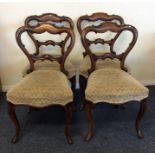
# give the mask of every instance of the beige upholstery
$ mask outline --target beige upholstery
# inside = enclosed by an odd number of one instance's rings
[[[100,69],[95,71],[89,76],[87,85],[86,92],[85,90],[86,99],[93,102],[93,103],[104,102],[115,104],[121,104],[129,101],[133,101],[134,100],[139,101],[147,97],[148,97],[149,90],[140,83],[137,81],[130,75],[124,71],[120,69],[111,68],[108,68],[104,69]]]
[[[117,59],[113,59],[113,60],[106,58],[108,59],[102,60],[98,60],[96,63],[96,71],[97,69],[106,68],[116,68],[120,69],[120,61]],[[79,70],[79,74],[85,77],[86,78],[88,78],[88,70],[89,70],[91,66],[91,62],[89,56],[86,56],[83,60],[83,62],[80,67]]]
[[[36,107],[45,107],[47,106],[56,104],[61,105],[65,105],[70,102],[73,101],[73,96],[72,91],[69,85],[67,77],[61,72],[60,71],[50,70],[38,70],[29,74],[13,87],[7,94],[7,100],[17,105],[21,104],[28,105]]]
[[[52,62],[48,60],[44,60],[46,61],[37,61],[34,63],[35,69],[36,70],[49,70],[49,69],[60,71],[60,66],[58,62],[54,61]],[[76,70],[74,66],[70,61],[66,61],[65,66],[65,68],[68,72],[68,78],[72,78],[73,77],[76,75]],[[25,68],[23,74],[25,77],[26,73],[27,69],[28,71],[29,66],[27,66],[26,69]]]

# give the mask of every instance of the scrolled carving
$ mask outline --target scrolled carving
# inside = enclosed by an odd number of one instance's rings
[[[30,65],[29,73],[30,71],[31,73],[34,69],[34,62],[38,60],[42,60],[58,61],[58,62],[60,65],[60,69],[63,73],[68,74],[64,66],[65,61],[67,57],[71,51],[74,45],[75,40],[75,36],[73,30],[69,28],[61,27],[56,27],[52,25],[48,24],[42,24],[37,27],[31,28],[33,27],[24,26],[17,29],[16,34],[16,40],[19,46],[27,57],[29,61]],[[35,34],[33,33],[40,34],[46,32],[50,33],[51,34],[56,34],[67,33],[67,38],[69,35],[70,41],[70,43],[65,52],[64,49],[64,48],[66,44],[66,39],[65,37],[64,41],[61,41],[62,47],[61,45],[62,55],[59,57],[54,57],[48,54],[40,55],[29,54],[28,50],[26,49],[24,44],[22,42],[21,36],[23,33],[24,32],[31,32],[31,34]],[[54,42],[51,39],[51,41],[48,40],[48,41],[44,43],[58,44]]]
[[[39,41],[37,40],[38,45],[39,47],[43,45],[47,46],[50,45],[54,46],[58,46],[62,47],[63,41],[59,42],[51,41],[53,40],[48,40],[44,42]]]
[[[89,41],[91,40],[87,39],[87,44],[91,45],[92,44],[104,44],[102,45],[106,44],[109,44],[110,46],[113,42],[113,39],[109,40],[105,40],[100,38],[96,39],[93,41]]]
[[[106,22],[114,22],[114,20],[120,23],[118,24],[120,25],[124,25],[124,20],[121,16],[115,15],[110,15],[106,13],[102,12],[96,12],[89,16],[90,15],[86,15],[79,17],[79,18],[77,22],[77,25],[78,31],[80,34],[81,35],[83,29],[82,26],[82,22],[85,21],[91,22],[95,22],[99,20],[100,20],[103,22],[101,23]],[[87,54],[85,51],[83,54],[84,58]],[[93,24],[92,26],[94,26]]]
[[[89,71],[89,73],[93,72],[95,69],[96,61],[99,59],[103,59],[108,58],[112,59],[116,58],[120,60],[121,62],[121,68],[124,70],[126,70],[125,66],[124,68],[124,63],[125,59],[131,50],[134,46],[137,40],[138,34],[137,30],[134,26],[128,25],[119,25],[111,22],[102,23],[102,24],[98,26],[93,26],[87,27],[82,31],[81,35],[82,43],[85,49],[87,54],[90,56],[91,62],[91,67]],[[116,33],[115,37],[111,40],[109,41],[110,49],[110,53],[105,53],[99,56],[93,54],[89,46],[90,46],[90,41],[88,44],[88,40],[87,37],[86,37],[89,32],[102,33],[104,33],[108,31],[114,32]],[[126,50],[120,55],[115,55],[117,54],[113,51],[113,47],[116,41],[119,38],[120,34],[124,31],[130,31],[132,34],[133,35],[132,40]],[[97,39],[97,41],[91,41],[91,43],[98,42],[104,43],[106,42],[102,39]]]
[[[86,20],[90,22],[93,22],[91,21],[96,22],[98,20],[100,20],[104,22],[112,21],[111,22],[114,20],[119,21],[120,25],[123,25],[124,23],[124,21],[122,17],[117,15],[108,15],[107,13],[101,12],[95,12],[97,13],[93,13],[93,14],[89,16],[90,15],[85,15],[80,17],[77,22],[77,27],[80,34],[81,34],[82,30],[82,23],[85,19]]]
[[[25,25],[28,26],[32,27],[30,24],[30,22],[34,20],[34,21],[38,21],[38,24],[36,26],[37,28],[40,24],[44,23],[47,23],[48,21],[58,23],[65,22],[69,24],[69,28],[73,29],[74,27],[74,25],[72,21],[69,17],[63,16],[58,16],[57,14],[51,13],[45,13],[43,14],[38,16],[36,15],[28,16],[25,20]],[[48,24],[50,24],[49,22]]]
[[[58,16],[57,14],[51,13],[45,13],[41,15],[36,16],[38,15],[34,15],[28,16],[25,20],[25,26],[31,27],[32,28],[40,26],[42,24],[48,24],[56,26],[56,24],[59,24],[63,22],[65,22],[69,25],[68,29],[69,28],[73,30],[74,29],[74,25],[72,19],[68,17],[64,16]],[[28,32],[28,34],[34,43],[36,48],[36,50],[34,54],[35,55],[39,55],[39,51],[40,43],[39,45],[37,41],[31,32]],[[32,21],[36,21],[38,23],[34,26],[33,26],[29,23]],[[69,37],[68,35],[66,38],[66,42],[69,38]],[[64,25],[60,27],[67,27],[63,24]]]

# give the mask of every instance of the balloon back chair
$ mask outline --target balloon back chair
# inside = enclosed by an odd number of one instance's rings
[[[66,113],[66,123],[65,132],[68,143],[73,143],[70,133],[70,126],[72,118],[72,110],[73,94],[70,86],[69,85],[69,79],[68,75],[69,73],[66,69],[64,64],[66,60],[74,45],[75,40],[75,36],[73,30],[74,29],[63,27],[57,27],[51,24],[42,23],[34,27],[24,26],[19,28],[16,32],[16,39],[17,43],[28,59],[29,63],[29,68],[27,72],[28,74],[22,80],[9,90],[7,94],[8,108],[8,113],[15,127],[16,131],[14,136],[12,139],[12,143],[16,143],[19,137],[20,133],[20,125],[16,116],[15,109],[16,106],[27,106],[37,108],[42,108],[57,105],[59,105],[65,109]],[[31,37],[36,47],[44,45],[49,46],[47,45],[59,46],[61,49],[61,55],[56,57],[50,54],[39,55],[37,50],[35,54],[30,54],[25,45],[23,44],[22,35],[26,31]],[[47,40],[43,42],[35,40],[31,35],[38,34],[42,34],[46,32],[50,35],[54,35],[67,34],[64,38],[58,41],[51,40]],[[46,60],[53,62],[55,61],[59,63],[59,70],[50,69],[43,69],[45,70],[35,68],[35,62],[39,60],[43,61]],[[68,39],[71,41],[67,44]]]
[[[74,28],[74,24],[71,18],[70,18],[66,16],[58,16],[57,14],[51,13],[45,13],[41,15],[34,15],[28,16],[25,20],[25,26],[32,27],[32,28],[44,23],[44,24],[48,24],[53,25],[57,27],[64,27],[69,28],[73,30]],[[36,69],[50,69],[59,70],[59,64],[55,62],[53,63],[47,60],[45,61],[38,60],[34,62],[36,63],[34,64]],[[65,66],[69,73],[68,76],[70,80],[72,85],[72,88],[74,91],[75,87],[75,82],[76,70],[73,64],[67,59],[65,62]],[[41,48],[41,44],[38,41],[38,40],[37,36],[35,36],[30,32],[28,32],[28,34],[33,41],[35,46],[36,50],[33,55],[35,56],[40,54],[41,53],[40,46]],[[69,34],[66,38],[66,41],[69,40]],[[24,71],[24,75],[26,75],[26,71]],[[55,55],[57,56],[57,52]],[[25,70],[27,70],[26,68]]]
[[[125,60],[131,50],[134,46],[137,40],[138,34],[136,28],[130,25],[119,25],[115,23],[109,22],[105,22],[98,26],[93,26],[87,27],[81,31],[81,35],[82,43],[88,56],[90,57],[91,62],[91,66],[88,72],[88,80],[85,92],[85,100],[84,109],[85,109],[88,126],[88,132],[85,140],[88,141],[92,138],[93,134],[93,123],[92,108],[99,103],[107,103],[115,105],[121,105],[126,103],[130,101],[140,101],[140,109],[136,119],[135,125],[138,137],[141,138],[143,137],[142,133],[140,129],[140,123],[146,109],[146,102],[149,94],[149,90],[140,83],[133,78],[130,74],[126,72],[126,69],[124,65]],[[122,54],[116,54],[114,50],[114,46],[117,40],[124,31],[129,31],[132,35],[132,39],[129,45],[126,49]],[[91,44],[97,44],[97,43],[105,45],[107,43],[110,47],[110,52],[99,55],[94,54],[90,47]],[[100,59],[104,61],[108,59],[118,59],[120,62],[120,67],[111,67],[105,66],[97,70],[97,60],[101,60]],[[93,41],[88,39],[87,35],[92,32],[103,34],[109,31],[115,34],[113,38],[109,40],[104,40],[103,38],[99,38]],[[124,42],[122,40],[121,44]]]
[[[86,15],[79,17],[78,22],[77,20],[77,25],[78,31],[80,35],[82,34],[82,30],[87,27],[93,26],[97,26],[98,25],[107,22],[111,22],[119,24],[117,25],[122,25],[124,24],[124,20],[121,16],[115,15],[108,15],[107,13],[101,12],[97,12],[90,15],[91,16]],[[89,73],[88,75],[88,70],[91,66],[91,61],[89,56],[87,52],[86,51],[82,53],[84,58],[82,63],[80,67],[79,68],[79,74],[80,74],[79,78],[80,84],[80,88],[82,99],[82,108],[83,106],[85,95],[84,91],[85,91],[87,80]],[[108,59],[104,61],[101,60],[97,61],[96,68],[97,69],[98,69],[102,68],[106,66],[107,67],[119,67],[120,63],[117,59],[116,61],[116,59],[111,61],[111,60]],[[103,52],[104,54],[104,51]]]

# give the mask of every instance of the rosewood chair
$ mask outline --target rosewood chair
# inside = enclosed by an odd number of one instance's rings
[[[124,24],[124,20],[121,16],[115,15],[108,15],[107,13],[101,12],[96,12],[89,16],[90,15],[86,15],[79,17],[79,18],[77,22],[77,26],[79,34],[81,35],[84,28],[92,26],[96,26],[103,23],[107,22],[111,22],[116,23],[119,25],[123,25]],[[82,63],[79,68],[79,74],[80,74],[79,78],[80,84],[80,88],[82,99],[82,104],[84,101],[85,96],[84,93],[86,87],[88,76],[88,70],[91,66],[91,62],[90,57],[89,58],[87,51],[83,52],[83,56],[84,58]],[[114,59],[112,60],[108,59],[104,61],[100,60],[98,60],[96,64],[96,69],[99,69],[105,67],[119,68],[120,64],[120,61],[118,59]],[[102,52],[103,53],[105,53],[104,49]]]
[[[28,16],[25,20],[25,26],[31,27],[33,28],[40,25],[41,24],[50,24],[59,27],[63,27],[72,28],[70,29],[74,30],[74,24],[71,18],[64,16],[58,16],[57,14],[51,13],[45,13],[41,15],[34,15]],[[49,69],[60,70],[59,64],[56,62],[52,62],[48,60],[42,61],[43,60],[38,60],[34,63],[36,71],[38,69]],[[72,63],[67,59],[65,62],[65,67],[68,71],[68,78],[70,79],[72,90],[75,91],[76,75],[76,69]],[[35,36],[30,32],[28,32],[29,37],[32,39],[35,45],[36,51],[32,54],[35,55],[39,55],[42,51],[45,52],[46,50],[46,48],[43,48],[43,47],[38,41],[39,38],[36,36]],[[24,76],[27,74],[28,66],[24,69],[23,76]],[[34,109],[30,107],[28,111],[29,113]],[[61,55],[57,53],[51,55],[59,56]],[[70,36],[66,37],[66,41],[70,38],[68,37]],[[44,44],[44,46],[48,46],[48,44]],[[42,47],[43,49],[41,50]]]
[[[39,26],[39,25],[45,23],[43,24],[48,24],[53,25],[59,27],[64,27],[69,28],[73,30],[74,28],[74,24],[71,18],[64,16],[58,16],[57,14],[51,13],[45,13],[41,15],[34,15],[28,16],[25,20],[25,26],[31,27],[33,28]],[[39,60],[34,62],[36,63],[34,64],[36,69],[49,69],[60,70],[59,65],[59,64],[55,62],[51,63],[51,61],[47,60],[45,61]],[[65,62],[65,66],[68,71],[68,78],[70,79],[72,86],[73,91],[75,88],[75,82],[76,70],[73,64],[67,59]],[[47,46],[49,44],[41,44],[38,42],[38,38],[35,36],[30,32],[28,32],[28,34],[33,41],[35,45],[36,50],[33,55],[35,56],[40,54],[41,52],[41,48],[39,48],[43,45]],[[24,75],[26,75],[26,73],[27,69],[24,70]],[[66,38],[66,42],[69,38],[69,34]],[[55,54],[55,56],[60,56],[57,54]]]
[[[70,128],[72,117],[72,110],[73,94],[71,89],[69,85],[68,74],[69,73],[66,69],[64,65],[66,60],[74,45],[75,39],[74,31],[70,28],[62,27],[57,27],[50,24],[46,24],[42,23],[35,27],[24,26],[19,28],[16,32],[16,39],[17,43],[28,59],[29,61],[29,66],[28,75],[26,76],[18,83],[11,89],[7,92],[8,109],[8,113],[15,127],[16,131],[14,136],[12,139],[12,143],[16,143],[19,138],[20,134],[20,125],[17,118],[15,111],[15,106],[25,106],[37,108],[43,108],[51,106],[58,105],[64,108],[66,112],[66,123],[65,132],[68,143],[73,143],[70,132]],[[58,41],[48,40],[44,42],[37,42],[39,46],[43,45],[47,45],[60,46],[61,50],[61,54],[58,58],[49,54],[42,55],[38,55],[30,54],[23,42],[21,38],[24,31],[33,34],[39,34],[48,33],[54,35],[66,34],[65,40]],[[35,69],[35,65],[34,65],[37,60],[50,60],[51,62],[56,61],[61,65],[59,65],[60,69],[58,70],[50,69]],[[67,44],[67,38],[71,38],[69,44]]]
[[[88,141],[92,138],[93,134],[93,123],[92,108],[99,103],[107,103],[115,105],[121,105],[126,103],[130,101],[136,101],[140,102],[140,109],[136,119],[135,126],[138,137],[141,138],[143,137],[142,133],[140,129],[140,125],[141,121],[146,109],[147,100],[149,92],[149,90],[140,83],[133,78],[130,74],[126,72],[126,69],[124,65],[125,60],[127,56],[134,46],[137,40],[138,34],[136,28],[130,25],[119,25],[111,22],[107,22],[97,26],[93,26],[87,27],[82,31],[81,36],[82,42],[85,49],[90,58],[91,62],[91,66],[88,72],[89,75],[87,85],[85,92],[85,102],[84,106],[88,125],[88,132],[85,140]],[[114,51],[113,47],[117,40],[124,31],[132,32],[131,33],[133,37],[129,45],[125,51],[121,54],[117,55]],[[91,43],[99,43],[104,45],[107,44],[110,46],[110,52],[99,55],[99,56],[93,53],[90,47]],[[104,61],[107,59],[116,59],[120,61],[120,68],[114,67],[108,67],[106,66],[102,68],[96,70],[97,66],[96,62],[100,59]],[[90,32],[101,33],[103,34],[109,31],[116,34],[111,40],[106,40],[99,38],[94,41],[88,39],[87,36]]]

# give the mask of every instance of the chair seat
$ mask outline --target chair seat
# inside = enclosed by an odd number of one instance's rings
[[[96,70],[103,68],[116,68],[120,69],[120,61],[117,59],[113,59],[113,60],[106,58],[108,59],[103,60],[105,61],[101,60],[98,60],[96,63]],[[91,66],[91,62],[89,56],[86,56],[83,61],[83,62],[80,67],[79,70],[79,74],[85,77],[86,78],[88,78],[88,70],[89,70]]]
[[[103,102],[114,104],[122,104],[129,101],[140,101],[145,98],[148,97],[149,91],[146,87],[144,87],[141,83],[136,80],[130,75],[124,71],[120,69],[108,68],[104,69],[100,69],[95,71],[89,76],[87,86],[85,93],[86,97],[86,99],[94,103]]]
[[[54,61],[52,62],[48,60],[44,60],[46,61],[36,61],[34,64],[35,70],[55,70],[60,71],[60,66],[58,62]],[[73,64],[72,66],[72,63],[68,61],[66,61],[65,66],[65,67],[68,72],[68,77],[69,79],[75,76],[76,76],[76,70],[74,66]],[[29,66],[27,66],[24,70],[23,74],[24,76],[27,75],[26,71],[28,70]]]
[[[18,83],[11,89],[9,91],[7,94],[7,100],[14,104],[23,105],[29,105],[35,107],[44,107],[56,104],[58,105],[62,105],[63,106],[72,101],[73,101],[73,96],[71,88],[70,88],[68,80],[66,76],[62,72],[53,70],[37,70],[29,74]]]

